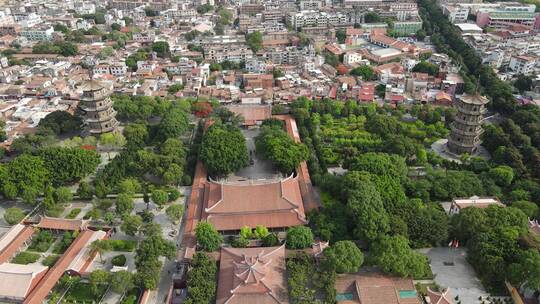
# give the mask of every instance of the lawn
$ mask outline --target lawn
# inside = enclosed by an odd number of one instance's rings
[[[36,253],[33,253],[24,251],[22,252],[21,252],[11,260],[11,263],[19,264],[23,264],[24,265],[33,263],[37,261],[40,257],[40,255]]]
[[[103,296],[107,289],[107,285],[103,285],[99,286],[99,292],[95,295],[93,294],[89,283],[77,282],[69,288],[62,302],[65,303],[94,303],[99,301]]]

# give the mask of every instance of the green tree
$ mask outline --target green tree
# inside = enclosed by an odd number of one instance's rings
[[[434,76],[438,73],[439,69],[437,65],[431,63],[426,61],[421,61],[413,67],[412,72],[415,72],[426,73],[432,76]]]
[[[267,235],[271,234],[270,233],[266,227],[261,225],[257,225],[254,230],[253,232],[253,236],[258,239],[264,239]]]
[[[23,154],[7,164],[4,169],[4,174],[1,172],[3,168],[0,168],[0,185],[3,193],[7,198],[23,197],[24,201],[28,203],[34,203],[37,196],[44,188],[45,181],[48,181],[49,173],[42,158],[36,156],[32,156],[27,154]]]
[[[183,214],[184,210],[184,209],[183,205],[175,204],[170,206],[166,209],[166,213],[169,218],[173,223],[177,224],[180,220]]]
[[[173,84],[167,88],[167,92],[172,95],[173,95],[182,90],[183,90],[184,86],[181,84]]]
[[[516,202],[512,202],[511,206],[518,209],[522,211],[530,218],[536,218],[540,217],[540,212],[539,214],[540,209],[537,204],[527,201],[514,201]]]
[[[344,29],[338,29],[335,34],[338,41],[338,43],[342,44],[345,43],[346,35],[346,33]]]
[[[364,16],[364,22],[367,23],[378,23],[382,21],[381,17],[376,13],[374,12],[367,12]]]
[[[73,197],[73,195],[71,191],[68,187],[61,187],[57,188],[54,194],[55,199],[57,203],[63,205],[68,203],[72,201]]]
[[[339,241],[324,250],[324,255],[329,263],[334,267],[338,273],[356,273],[359,269],[363,262],[363,255],[359,248],[351,241]]]
[[[157,53],[158,56],[162,58],[168,57],[170,53],[170,50],[168,42],[164,41],[157,41],[152,44],[152,50]]]
[[[249,159],[248,152],[244,136],[238,128],[231,126],[227,126],[220,124],[214,124],[208,128],[203,137],[200,158],[206,167],[211,176],[225,176],[240,169],[249,164]]]
[[[132,148],[138,149],[145,146],[147,140],[149,135],[147,125],[143,123],[135,123],[131,124],[128,124],[124,129],[123,133],[125,138],[127,142],[127,147]]]
[[[166,191],[162,190],[153,190],[151,194],[152,201],[156,204],[160,206],[164,205],[168,200],[168,194]]]
[[[100,258],[100,261],[103,262],[102,255],[104,253],[113,249],[112,248],[111,243],[106,240],[96,240],[91,243],[89,247],[90,251],[94,254],[98,254]]]
[[[222,237],[216,229],[210,223],[206,222],[199,222],[196,227],[195,231],[197,242],[200,247],[204,251],[210,252],[218,250],[222,242]]]
[[[263,127],[260,134],[255,138],[256,147],[256,151],[265,158],[271,161],[276,168],[281,172],[287,174],[291,173],[298,167],[300,163],[308,158],[309,152],[306,146],[301,143],[296,143],[282,128],[267,127]]]
[[[6,209],[3,216],[5,221],[10,225],[13,225],[19,223],[25,216],[24,211],[19,208],[15,207],[11,207]]]
[[[425,276],[429,273],[429,265],[425,256],[412,250],[409,246],[407,239],[402,236],[382,236],[371,247],[370,253],[376,263],[382,268],[384,272],[403,277],[411,276],[414,278],[421,278]]]
[[[123,222],[121,226],[121,230],[128,235],[133,236],[137,235],[141,228],[143,223],[141,216],[137,215],[129,215],[123,218]]]
[[[88,182],[83,181],[79,184],[79,188],[77,188],[77,194],[79,197],[79,199],[91,199],[94,194],[92,188]]]
[[[425,37],[427,36],[426,32],[422,29],[419,29],[416,33],[415,35],[418,41],[424,41]]]
[[[536,250],[530,249],[520,253],[516,262],[513,263],[508,266],[508,269],[511,281],[518,286],[524,285],[526,288],[530,288],[532,290],[540,290],[540,253]]]
[[[214,260],[210,258],[203,252],[196,252],[193,257],[192,263],[187,276],[187,280],[188,296],[185,302],[186,304],[209,303],[214,301],[216,289],[216,281],[207,279],[217,276],[217,266]]]
[[[513,84],[516,89],[521,93],[522,93],[526,91],[530,91],[532,87],[533,83],[533,79],[529,76],[525,75],[519,75],[517,79]]]
[[[310,228],[305,226],[296,226],[288,229],[287,231],[286,244],[287,248],[292,249],[303,249],[309,247],[313,244],[314,240],[313,234]]]
[[[142,191],[142,187],[138,180],[134,178],[126,178],[121,181],[118,186],[118,192],[121,193],[127,194],[131,196],[141,192]]]
[[[511,184],[514,177],[514,172],[512,168],[508,166],[499,166],[489,170],[489,175],[492,180],[498,185],[502,187],[507,187]]]
[[[134,208],[134,203],[131,194],[125,193],[121,193],[117,195],[116,204],[116,212],[119,214],[130,214],[131,212]]]
[[[69,112],[57,110],[49,114],[39,121],[38,126],[38,130],[51,130],[54,134],[59,135],[69,133],[75,133],[81,131],[82,121],[80,117],[70,114]]]
[[[350,74],[356,76],[363,77],[361,78],[365,81],[370,81],[375,79],[376,77],[374,70],[368,65],[362,65],[360,66],[355,68],[350,71]]]
[[[246,42],[253,52],[253,53],[257,53],[258,51],[262,49],[262,45],[263,39],[262,33],[258,31],[257,31],[247,34],[246,35]]]
[[[121,25],[117,23],[112,23],[111,25],[111,29],[114,31],[120,31],[121,29]]]
[[[186,112],[183,110],[178,108],[174,108],[164,116],[162,120],[158,126],[158,130],[156,135],[158,139],[164,141],[169,138],[175,138],[180,136],[187,130],[188,126],[188,118]]]
[[[38,150],[37,154],[43,161],[45,166],[50,173],[51,181],[54,185],[60,185],[68,183],[76,182],[90,174],[94,173],[101,160],[99,154],[93,150],[87,150],[79,148],[55,147],[46,147]]]
[[[124,294],[125,292],[134,288],[133,275],[132,273],[128,271],[123,270],[121,271],[114,272],[111,274],[110,283],[111,288],[115,293],[120,294]]]
[[[98,269],[90,273],[89,278],[90,285],[92,292],[94,295],[98,295],[99,291],[99,286],[107,284],[109,281],[110,277],[108,272],[104,270]]]
[[[108,46],[106,47],[105,47],[99,52],[98,57],[101,59],[106,59],[113,55],[114,53],[114,49],[112,47]]]

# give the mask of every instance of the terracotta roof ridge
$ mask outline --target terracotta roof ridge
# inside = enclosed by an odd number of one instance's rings
[[[291,200],[286,197],[284,191],[283,187],[283,183],[289,181],[292,177],[292,175],[287,178],[282,180],[280,180],[280,195],[282,199],[283,199],[293,207],[292,209],[297,210],[299,207],[299,205],[297,205],[291,201]]]
[[[223,202],[224,192],[223,184],[215,182],[215,184],[219,185],[220,189],[221,195],[220,199],[210,207],[205,208],[205,212],[208,213],[222,202]],[[210,184],[208,184],[208,187],[210,187]],[[210,192],[211,190],[209,189],[208,191]],[[211,193],[207,194],[210,195],[210,194]]]
[[[285,247],[285,244],[281,244],[283,245],[277,247],[273,250],[267,253],[260,257],[263,259],[269,257],[269,256],[274,254],[275,253],[279,250],[280,250]],[[262,253],[265,251],[260,252]]]

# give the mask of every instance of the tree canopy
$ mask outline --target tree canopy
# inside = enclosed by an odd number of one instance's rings
[[[331,263],[338,273],[356,273],[359,269],[363,262],[363,255],[359,248],[351,241],[339,241],[324,250],[324,255],[330,264]]]
[[[200,158],[206,167],[210,175],[215,176],[225,176],[242,168],[248,165],[249,161],[249,157],[245,139],[242,133],[237,127],[221,124],[211,125],[203,136],[202,147],[200,153]]]
[[[272,162],[275,167],[282,173],[289,174],[298,167],[300,163],[308,158],[309,152],[306,146],[301,143],[297,143],[283,130],[281,126],[276,127],[263,127],[260,134],[255,139],[257,153],[261,155]]]

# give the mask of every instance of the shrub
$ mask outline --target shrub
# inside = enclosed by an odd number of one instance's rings
[[[125,266],[126,264],[126,260],[127,260],[125,255],[116,255],[118,256],[114,256],[111,261],[112,265],[117,266]]]
[[[81,211],[81,209],[79,208],[75,208],[74,210],[73,208],[65,218],[68,219],[75,219],[77,216]]]
[[[264,247],[270,247],[279,245],[279,240],[276,234],[272,233],[270,233],[263,238],[262,241]]]
[[[173,189],[169,191],[168,196],[168,200],[171,201],[169,202],[174,201],[181,197],[181,196],[180,192],[177,189]]]
[[[43,252],[47,251],[52,243],[54,239],[54,237],[51,231],[40,231],[37,236],[33,238],[32,242],[28,249],[32,251]]]
[[[107,240],[110,244],[112,248],[112,251],[129,252],[130,252],[134,251],[137,245],[137,242],[132,240]]]
[[[46,210],[45,214],[50,217],[60,217],[62,213],[63,213],[65,209],[63,206],[59,205],[56,205],[51,208],[47,210]]]
[[[36,262],[39,259],[40,255],[36,253],[27,252],[25,251],[26,252],[21,252],[16,256],[12,259],[11,263],[19,264],[23,264],[24,265]]]
[[[308,247],[312,245],[314,241],[313,233],[309,227],[303,226],[296,226],[288,229],[287,234],[286,242],[287,248],[292,249],[303,249]]]
[[[4,217],[5,220],[8,224],[13,225],[20,222],[24,217],[25,215],[23,211],[19,208],[15,207],[12,207],[5,210]]]
[[[49,255],[41,261],[41,264],[44,266],[51,267],[57,262],[60,257],[59,255]]]
[[[113,206],[113,201],[106,199],[101,199],[98,204],[98,208],[102,210],[107,210]]]

